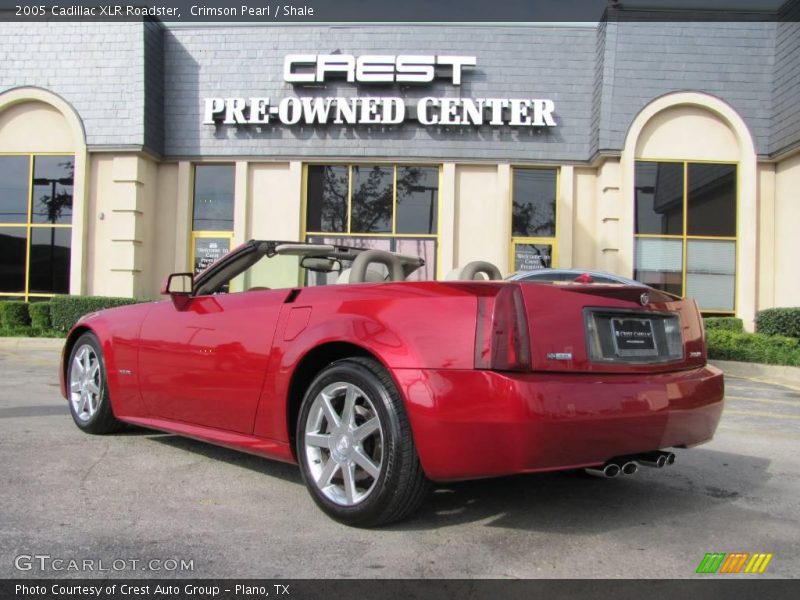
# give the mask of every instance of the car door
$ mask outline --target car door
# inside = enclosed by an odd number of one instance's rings
[[[276,324],[281,307],[290,289],[275,290],[257,290],[192,297],[186,306],[177,307],[171,300],[156,304],[144,320],[140,333],[139,380],[143,401],[151,414],[162,418],[242,433],[252,433],[261,389],[266,372]]]

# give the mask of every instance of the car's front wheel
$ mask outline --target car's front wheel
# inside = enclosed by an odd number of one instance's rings
[[[371,359],[352,358],[333,363],[320,373],[306,392],[300,411],[297,432],[297,454],[304,480],[315,502],[331,517],[349,525],[365,527],[383,525],[404,518],[416,509],[424,499],[429,484],[420,465],[403,402],[390,376],[379,363]]]
[[[101,347],[95,335],[91,333],[86,333],[78,338],[71,351],[67,368],[67,391],[72,417],[77,426],[87,433],[98,434],[111,433],[120,429],[123,424],[114,417],[106,383],[106,372]]]

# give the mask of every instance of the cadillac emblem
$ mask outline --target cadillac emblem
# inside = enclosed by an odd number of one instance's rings
[[[640,302],[643,306],[647,305],[650,301],[650,299],[649,294],[646,292],[641,294],[640,298]]]

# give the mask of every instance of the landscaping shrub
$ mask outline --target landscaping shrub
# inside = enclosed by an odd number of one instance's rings
[[[56,296],[51,301],[51,322],[53,329],[64,332],[69,330],[83,315],[104,309],[137,303],[139,300],[130,298],[87,296]]]
[[[775,308],[762,310],[757,313],[756,322],[756,332],[769,335],[776,335],[800,338],[800,307],[794,307],[792,308]]]
[[[708,357],[711,359],[739,361],[781,365],[800,366],[800,342],[796,338],[781,336],[771,336],[760,334],[753,334],[713,328],[707,331]]]
[[[706,331],[715,330],[722,330],[738,332],[744,332],[742,319],[731,317],[711,317],[703,319],[703,320]]]
[[[20,301],[0,301],[0,325],[4,328],[9,328],[24,327],[30,325],[30,317],[28,309],[28,303]]]
[[[34,302],[30,303],[28,308],[29,310],[31,325],[34,329],[44,330],[51,328],[51,303],[49,302]]]

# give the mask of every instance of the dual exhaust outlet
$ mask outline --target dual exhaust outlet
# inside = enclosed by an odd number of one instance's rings
[[[620,457],[609,460],[603,466],[586,468],[585,472],[591,475],[606,478],[614,478],[620,475],[632,475],[636,473],[640,465],[655,468],[662,468],[675,463],[675,453],[664,451],[656,451],[647,453],[626,457]]]

